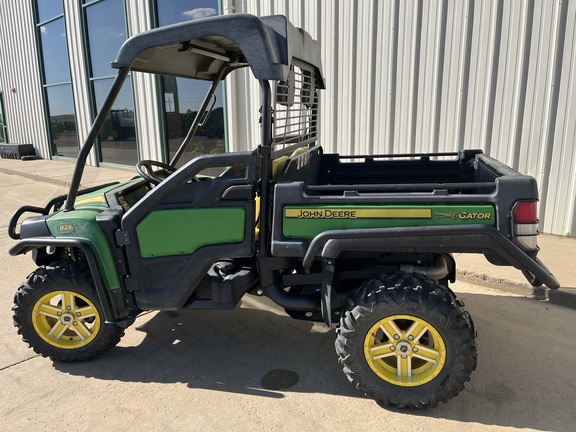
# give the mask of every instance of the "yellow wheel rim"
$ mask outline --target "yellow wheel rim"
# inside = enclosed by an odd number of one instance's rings
[[[364,346],[364,352],[366,360],[371,369],[382,379],[395,385],[408,387],[423,385],[434,379],[441,372],[446,360],[446,349],[444,341],[438,331],[428,322],[418,317],[407,315],[394,315],[382,319],[373,325],[366,336]]]
[[[35,330],[42,339],[53,346],[65,349],[76,349],[88,345],[98,334],[101,324],[100,315],[94,304],[84,296],[71,291],[55,291],[41,297],[36,303],[32,312],[32,322]]]

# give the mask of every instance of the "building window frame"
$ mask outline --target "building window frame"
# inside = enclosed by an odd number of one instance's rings
[[[159,120],[159,124],[161,128],[161,153],[163,158],[163,162],[167,163],[171,162],[169,138],[169,135],[165,97],[166,91],[163,76],[156,76],[156,83],[158,91],[156,101]],[[227,88],[225,80],[220,82],[222,99],[223,119],[224,149],[225,153],[229,152],[228,123],[227,104]],[[149,0],[151,23],[151,28],[156,28],[160,27],[159,6],[160,1],[167,2],[167,0]],[[222,0],[216,0],[218,15],[222,15],[223,8],[222,4]],[[203,93],[202,97],[206,96]],[[170,25],[168,23],[164,25]]]
[[[38,0],[32,2],[32,10],[35,26],[35,34],[37,57],[39,60],[39,72],[42,90],[42,101],[43,105],[49,154],[50,158],[76,159],[77,153],[80,149],[80,144],[77,130],[78,124],[76,109],[74,98],[74,85],[72,81],[72,72],[69,58],[70,54],[68,47],[68,29],[66,24],[64,4],[62,4],[62,12],[40,22],[40,14]],[[55,132],[53,131],[48,91],[56,87],[70,86],[72,110],[76,134],[76,148],[77,152],[72,156],[61,155],[57,153],[57,149],[54,142],[55,138]],[[47,83],[47,78],[42,37],[42,28],[47,25],[55,22],[61,19],[64,27],[65,37],[65,47],[68,59],[67,67],[69,80],[60,82]]]
[[[93,122],[99,112],[95,88],[95,84],[107,80],[112,81],[116,76],[111,69],[109,75],[104,75],[94,76],[94,66],[92,60],[92,53],[90,44],[88,20],[88,12],[89,7],[105,2],[107,0],[79,0],[81,3],[81,18],[82,34],[83,58],[87,75],[87,86],[89,98],[89,111],[91,119]],[[140,152],[138,132],[138,119],[134,86],[131,73],[129,73],[126,80],[129,81],[132,104],[134,108],[133,117],[136,148],[136,160],[140,160]],[[105,161],[100,137],[97,137],[94,149],[96,156],[96,166],[114,166],[125,167],[135,165],[106,161]],[[126,0],[121,0],[124,14],[124,30],[126,34],[126,40],[129,36],[129,31]],[[115,57],[116,52],[110,54]],[[127,82],[123,84],[126,86]]]
[[[0,143],[8,143],[8,137],[6,121],[4,105],[3,96],[3,92],[0,92]]]

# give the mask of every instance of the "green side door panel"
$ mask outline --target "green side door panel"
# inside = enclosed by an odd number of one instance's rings
[[[142,258],[147,258],[191,254],[201,247],[211,245],[237,243],[241,243],[245,240],[246,214],[245,208],[235,207],[214,207],[212,208],[193,208],[158,210],[152,212],[139,223],[136,229]]]

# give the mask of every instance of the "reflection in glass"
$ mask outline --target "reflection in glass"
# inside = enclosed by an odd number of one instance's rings
[[[163,82],[165,120],[169,151],[169,159],[171,160],[186,135],[211,84],[204,81],[170,77],[164,76]],[[221,87],[215,93],[217,100],[212,113],[204,126],[199,128],[183,156],[179,160],[178,167],[199,154],[226,152],[223,101],[225,96]],[[161,26],[218,15],[219,11],[219,0],[181,0],[161,1],[157,0],[158,25]]]
[[[39,26],[42,45],[42,51],[44,63],[45,80],[45,84],[50,84],[61,83],[70,81],[70,73],[64,19],[61,18],[47,24]]]
[[[159,26],[163,26],[195,19],[218,15],[218,0],[182,0],[160,1],[158,0],[158,20]]]
[[[134,108],[134,102],[132,92],[131,78],[129,76],[125,81],[121,90],[111,110],[99,136],[101,152],[101,161],[104,162],[128,165],[134,165],[137,161],[137,147],[135,123]],[[93,85],[97,111],[100,111],[106,96],[112,84],[113,79],[102,79],[98,80],[94,80]]]
[[[63,14],[63,0],[37,0],[38,12],[38,16],[40,24],[41,23],[58,16]]]
[[[50,115],[50,133],[52,149],[52,154],[56,156],[77,157],[78,151],[78,145],[75,115],[71,84],[63,84],[65,85],[50,86],[46,88],[48,101],[48,107]]]
[[[86,15],[90,55],[92,70],[92,77],[101,77],[115,75],[117,71],[110,67],[110,62],[114,60],[116,54],[123,43],[126,39],[126,27],[123,0],[105,0],[86,7]]]
[[[85,10],[91,66],[91,73],[96,109],[100,110],[113,81],[110,77],[116,75],[117,71],[109,66],[114,57],[127,37],[126,30],[124,0],[103,0],[85,6]],[[132,90],[131,78],[128,76],[110,112],[99,136],[101,162],[131,165],[135,164],[137,160],[137,147],[134,104]]]
[[[169,156],[171,160],[185,137],[210,86],[208,82],[163,76],[165,119],[169,148]],[[223,104],[223,92],[221,87],[214,92],[217,100],[213,110],[205,125],[199,128],[183,156],[180,159],[177,165],[180,166],[200,154],[221,153],[226,151],[225,140],[224,115]]]

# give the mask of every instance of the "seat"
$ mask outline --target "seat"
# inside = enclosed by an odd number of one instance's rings
[[[277,183],[279,176],[283,169],[290,159],[290,156],[285,155],[273,160],[272,165],[272,174],[273,186]],[[259,218],[260,214],[260,196],[257,194],[255,198],[255,239],[259,239],[260,226],[260,222]]]

